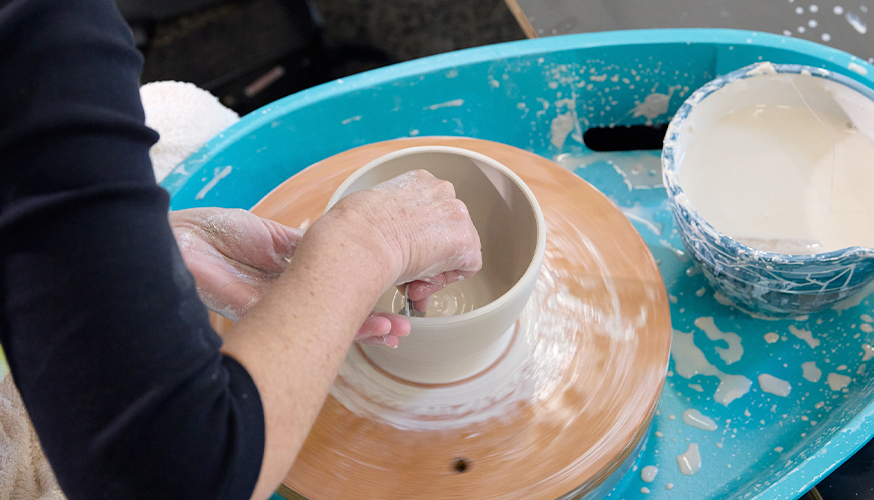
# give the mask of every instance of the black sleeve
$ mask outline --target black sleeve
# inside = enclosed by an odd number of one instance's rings
[[[259,473],[264,447],[264,416],[257,388],[243,366],[219,353],[221,340],[209,326],[206,309],[196,295],[193,280],[184,265],[167,221],[168,194],[155,183],[147,151],[158,135],[146,128],[137,85],[142,60],[112,0],[0,0],[0,338],[13,374],[58,481],[70,499],[249,499]]]

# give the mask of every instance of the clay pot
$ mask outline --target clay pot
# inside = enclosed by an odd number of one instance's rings
[[[457,197],[466,204],[482,241],[483,269],[472,278],[454,283],[432,297],[425,317],[410,317],[411,332],[396,349],[373,346],[362,346],[364,353],[377,367],[394,376],[412,382],[430,384],[451,383],[474,376],[496,362],[506,350],[512,338],[515,323],[529,299],[540,271],[545,249],[545,225],[541,209],[532,192],[519,177],[504,165],[482,154],[463,149],[443,146],[425,146],[405,149],[388,154],[368,163],[350,176],[337,190],[328,204],[328,209],[346,195],[368,188],[411,170],[423,169],[454,185]],[[380,299],[376,308],[397,314],[405,302],[401,293],[392,288]]]
[[[740,308],[753,313],[780,318],[813,313],[860,292],[874,280],[874,248],[856,246],[820,253],[794,252],[790,249],[770,250],[765,247],[755,248],[716,227],[694,207],[682,185],[684,174],[696,166],[685,159],[690,145],[717,120],[741,110],[759,106],[770,106],[807,109],[815,115],[844,117],[846,121],[863,132],[874,128],[874,91],[843,75],[809,66],[760,63],[745,67],[713,80],[691,95],[674,116],[667,131],[662,157],[663,178],[680,237],[690,254],[698,263],[713,288]],[[819,224],[849,224],[868,216],[862,209],[837,209],[846,214],[844,219],[828,220]],[[808,189],[831,189],[834,179],[823,179],[819,186],[811,182]],[[816,176],[816,172],[799,169],[793,174],[800,179]],[[752,196],[748,193],[730,191],[720,185],[720,189],[741,199]],[[792,199],[805,200],[805,194],[800,190]],[[732,212],[735,221],[743,221],[745,216]],[[787,126],[783,132],[790,136],[797,133]],[[752,147],[747,144],[735,144],[741,150]],[[792,217],[784,217],[782,224],[793,222]]]

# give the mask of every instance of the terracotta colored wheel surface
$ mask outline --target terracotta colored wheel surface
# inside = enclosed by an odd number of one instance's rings
[[[504,144],[466,138],[424,137],[372,144],[349,150],[312,165],[280,185],[252,209],[255,214],[293,226],[306,226],[321,215],[331,195],[348,175],[375,158],[399,149],[425,145],[446,145],[468,149],[490,156],[516,172],[532,190],[541,205],[547,225],[547,247],[540,278],[506,356],[478,377],[448,386],[407,385],[372,368],[353,347],[302,450],[279,492],[288,498],[377,500],[438,499],[556,499],[572,494],[580,497],[594,490],[621,465],[644,436],[662,390],[670,353],[671,330],[668,300],[658,268],[643,240],[622,213],[603,195],[579,177],[544,158]],[[231,323],[214,316],[214,324],[220,332]]]

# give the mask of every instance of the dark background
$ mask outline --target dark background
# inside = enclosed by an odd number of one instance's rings
[[[121,10],[131,24],[146,59],[142,82],[169,80],[189,81],[212,92],[226,105],[243,114],[281,97],[324,82],[388,64],[460,49],[526,38],[503,0],[192,0],[169,2],[165,0],[118,0]]]

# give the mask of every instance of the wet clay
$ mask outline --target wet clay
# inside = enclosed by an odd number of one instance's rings
[[[513,335],[514,325],[528,302],[537,282],[545,249],[545,224],[540,207],[532,192],[516,174],[492,158],[465,149],[442,146],[408,148],[386,155],[360,168],[346,180],[332,197],[330,205],[347,195],[389,180],[405,172],[421,169],[453,184],[456,197],[464,203],[480,237],[482,252],[482,269],[472,277],[453,284],[435,295],[426,317],[409,317],[410,333],[396,349],[390,351],[378,346],[361,346],[362,354],[378,368],[405,381],[428,384],[452,383],[471,378],[482,372],[504,355]],[[376,308],[398,313],[401,309],[385,308],[385,296]],[[386,294],[394,301],[397,289],[390,289]]]
[[[313,165],[279,186],[252,209],[254,213],[293,226],[316,219],[340,183],[357,168],[392,151],[420,145],[449,145],[480,152],[506,165],[523,179],[541,204],[547,228],[545,257],[535,291],[519,319],[517,329],[504,357],[474,380],[435,386],[410,384],[387,377],[369,366],[357,346],[351,349],[317,421],[279,493],[288,498],[300,498],[294,491],[312,500],[343,498],[397,500],[413,498],[518,498],[552,500],[574,492],[585,496],[614,472],[645,435],[665,379],[670,350],[671,330],[668,299],[654,259],[633,226],[609,200],[582,179],[542,157],[502,144],[471,139],[427,137],[384,142],[353,149]],[[231,323],[216,318],[219,331]]]
[[[685,154],[679,162],[680,185],[696,211],[716,229],[753,248],[784,254],[814,254],[858,246],[874,248],[874,206],[869,193],[874,185],[874,169],[870,168],[870,158],[874,157],[874,102],[849,87],[825,79],[803,74],[765,74],[729,83],[700,102],[687,118],[684,127]]]

